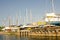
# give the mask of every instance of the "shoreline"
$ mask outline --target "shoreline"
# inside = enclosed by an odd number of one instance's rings
[[[60,33],[56,34],[57,33],[48,33],[50,34],[46,33],[47,34],[43,33],[42,34],[40,33],[31,33],[25,34],[27,33],[23,34],[25,33],[21,34],[19,33],[21,32],[0,32],[0,35],[17,35],[21,36],[19,35],[23,36],[21,35],[30,36],[60,36]]]
[[[14,35],[19,35],[21,33],[15,32],[0,32],[0,36],[1,34],[6,35],[11,35],[9,34]]]

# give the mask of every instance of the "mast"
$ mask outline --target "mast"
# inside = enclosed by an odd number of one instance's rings
[[[16,26],[18,26],[18,16],[19,10],[18,13],[16,15]]]
[[[55,9],[54,11],[54,0],[50,0],[52,1],[52,11],[54,14]]]
[[[30,23],[32,23],[32,14],[30,9]]]
[[[25,21],[25,15],[23,18],[23,24],[25,25],[26,24]]]
[[[8,17],[9,23],[9,28],[11,24],[11,16]]]
[[[3,19],[2,21],[2,25],[5,26],[6,19]]]
[[[21,10],[20,12],[20,25],[22,20],[21,15]]]
[[[18,24],[18,18],[16,14],[16,27]]]
[[[27,15],[28,11],[27,13],[27,7],[26,9],[26,25],[28,22],[28,13]]]

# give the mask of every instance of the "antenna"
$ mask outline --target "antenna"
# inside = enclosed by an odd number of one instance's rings
[[[52,11],[54,14],[54,0],[50,0],[52,1]]]

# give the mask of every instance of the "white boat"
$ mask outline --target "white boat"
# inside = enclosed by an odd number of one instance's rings
[[[45,19],[45,21],[51,24],[55,25],[60,26],[60,14],[51,13],[47,13]]]

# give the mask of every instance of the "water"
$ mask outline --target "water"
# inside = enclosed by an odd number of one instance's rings
[[[0,40],[60,40],[60,37],[46,37],[34,36],[23,36],[11,35],[0,35]]]

